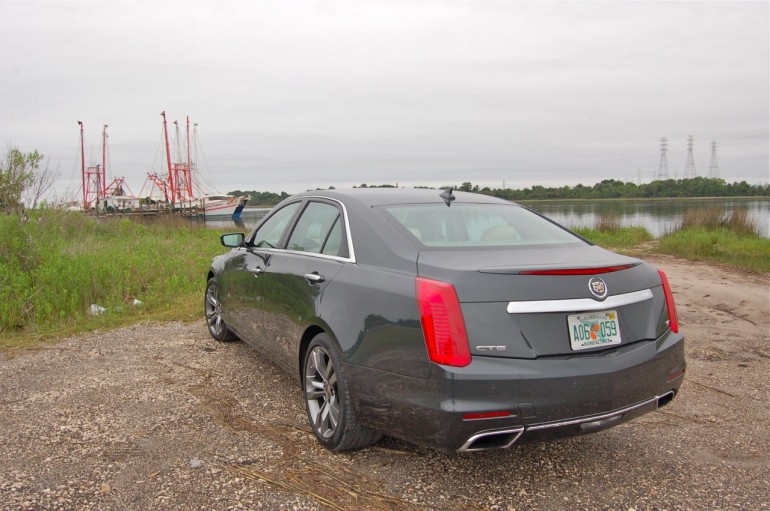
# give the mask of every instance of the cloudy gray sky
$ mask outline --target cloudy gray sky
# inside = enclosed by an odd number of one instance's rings
[[[400,186],[456,184],[466,181],[494,187],[594,183],[605,178],[650,181],[659,167],[659,137],[668,136],[670,176],[683,177],[687,135],[694,135],[697,174],[707,174],[711,140],[717,141],[721,178],[765,183],[769,181],[770,11],[768,2],[637,2],[377,1],[287,1],[251,2],[0,2],[0,142],[44,153],[62,174],[60,188],[78,189],[80,176],[78,119],[85,123],[88,163],[97,164],[101,126],[109,123],[109,175],[124,176],[136,194],[150,171],[162,171],[161,109],[173,120],[190,116],[198,130],[210,183],[221,192],[244,189],[296,192],[319,187],[398,182]]]

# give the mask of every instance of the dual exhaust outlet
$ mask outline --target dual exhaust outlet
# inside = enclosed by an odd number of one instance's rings
[[[621,420],[631,412],[639,412],[644,413],[662,408],[671,402],[676,392],[672,390],[664,394],[620,410],[604,414],[570,420],[527,426],[520,426],[479,432],[471,436],[457,452],[472,452],[493,449],[502,449],[510,447],[522,436],[525,431],[537,431],[572,426],[578,426],[582,431],[589,432],[603,428]]]

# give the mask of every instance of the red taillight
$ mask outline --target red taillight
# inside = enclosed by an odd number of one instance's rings
[[[557,269],[535,270],[528,270],[519,272],[522,275],[592,275],[609,273],[624,270],[635,266],[639,263],[630,264],[592,268],[577,268]]]
[[[470,413],[463,414],[463,420],[472,420],[487,419],[507,417],[511,416],[511,411],[496,411],[494,412]]]
[[[666,276],[662,270],[658,270],[661,279],[669,316],[669,326],[674,333],[678,333],[678,318],[676,308],[671,289]]]
[[[453,285],[421,277],[416,277],[416,297],[424,336],[430,360],[439,364],[461,367],[467,366],[471,362],[471,358],[465,325],[458,299]]]

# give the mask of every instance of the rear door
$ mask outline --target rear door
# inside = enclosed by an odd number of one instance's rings
[[[343,212],[335,202],[314,199],[306,202],[298,219],[289,234],[283,250],[273,250],[268,263],[259,277],[261,290],[262,329],[261,338],[266,348],[291,372],[296,370],[298,361],[300,328],[316,315],[316,305],[326,287],[349,260],[347,237],[345,232]]]

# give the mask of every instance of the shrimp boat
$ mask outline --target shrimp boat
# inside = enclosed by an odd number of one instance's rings
[[[186,160],[182,156],[182,149],[180,129],[178,123],[174,121],[176,136],[176,154],[172,157],[165,111],[160,114],[163,118],[163,131],[166,153],[167,175],[158,175],[158,173],[149,173],[145,185],[150,184],[150,196],[154,188],[158,189],[162,196],[158,202],[164,202],[166,207],[193,215],[207,218],[231,218],[238,221],[248,199],[224,194],[206,193],[197,164],[197,122],[193,127],[193,143],[191,143],[189,115],[187,119],[186,130]],[[192,159],[192,147],[195,148],[196,158]]]
[[[227,195],[207,195],[200,198],[203,209],[203,213],[206,218],[213,217],[229,217],[235,220],[239,219],[242,212],[247,202],[246,198]]]

